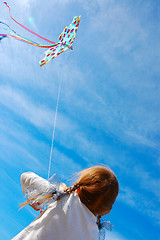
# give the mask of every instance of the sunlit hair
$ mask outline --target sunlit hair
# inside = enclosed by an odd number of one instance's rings
[[[89,168],[82,171],[80,176],[78,180],[74,186],[78,186],[78,194],[81,201],[85,206],[89,208],[92,213],[96,215],[104,215],[109,213],[110,212],[118,194],[119,190],[119,185],[116,177],[112,170],[108,168],[106,168],[102,166],[96,166]]]

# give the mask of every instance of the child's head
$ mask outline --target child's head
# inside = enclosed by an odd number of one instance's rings
[[[80,176],[76,184],[74,185],[78,186],[78,193],[79,197],[83,204],[85,204],[90,210],[94,215],[104,215],[109,213],[110,212],[118,194],[119,190],[119,185],[116,177],[114,173],[108,168],[106,168],[102,166],[96,166],[89,168],[82,171]]]

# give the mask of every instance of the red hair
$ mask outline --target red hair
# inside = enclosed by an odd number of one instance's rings
[[[106,168],[102,166],[96,166],[89,168],[82,171],[77,183],[73,186],[78,187],[78,192],[77,192],[82,203],[86,205],[94,215],[104,215],[110,212],[118,194],[119,190],[119,186],[118,181],[114,173],[108,168]]]

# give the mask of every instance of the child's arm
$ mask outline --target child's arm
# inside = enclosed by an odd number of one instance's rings
[[[25,195],[26,189],[28,187],[33,186],[34,188],[41,189],[45,192],[50,186],[50,182],[48,180],[44,179],[36,174],[32,172],[26,172],[21,175],[21,180],[22,190]],[[41,202],[36,202],[36,205],[35,203],[31,204],[29,204],[34,210],[39,211],[42,207]],[[66,190],[67,188],[65,184],[63,183],[61,183],[60,188],[60,190]]]
[[[22,190],[25,195],[25,189],[30,186],[39,187],[39,186],[45,190],[48,188],[50,183],[45,179],[44,179],[36,174],[32,172],[25,172],[27,173],[23,173],[21,176],[21,177],[20,181],[21,179]]]

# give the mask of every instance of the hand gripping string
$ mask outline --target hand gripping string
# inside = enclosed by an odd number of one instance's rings
[[[7,3],[8,2],[4,2],[4,4],[8,7],[9,11],[10,18],[19,25],[26,30],[31,33],[44,40],[53,44],[55,44],[55,42],[53,42],[45,38],[34,32],[27,28],[23,25],[18,22],[12,17],[10,12],[10,8]]]

